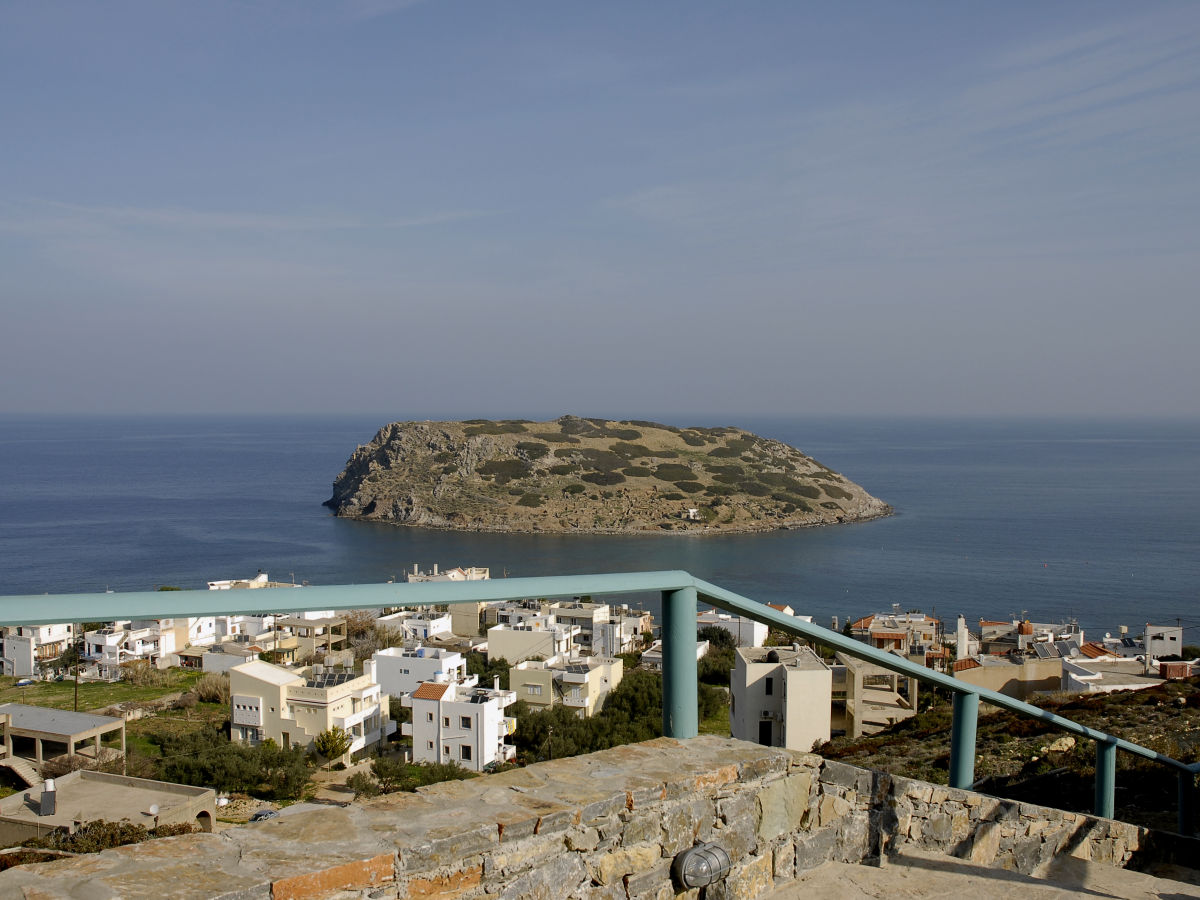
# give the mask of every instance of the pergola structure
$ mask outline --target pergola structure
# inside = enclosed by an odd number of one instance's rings
[[[0,705],[0,717],[7,717],[7,724],[4,728],[4,747],[6,757],[13,757],[13,738],[29,738],[34,740],[34,761],[39,768],[44,760],[44,742],[66,745],[67,755],[75,755],[77,745],[92,741],[96,760],[100,758],[102,737],[115,732],[120,732],[120,751],[123,758],[126,750],[125,719],[119,718],[12,703]]]

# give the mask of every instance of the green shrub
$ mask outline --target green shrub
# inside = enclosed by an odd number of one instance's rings
[[[337,760],[349,752],[353,739],[350,733],[338,726],[334,726],[319,733],[314,740],[314,747],[319,754],[328,760]]]
[[[826,509],[833,510],[839,510],[841,509],[840,505],[835,502],[830,501],[827,501],[820,503],[820,506]]]
[[[537,508],[541,506],[543,501],[540,494],[532,492],[528,492],[523,494],[517,502],[517,506]]]
[[[765,497],[772,493],[771,488],[766,485],[756,481],[750,480],[741,482],[738,486],[741,491],[751,496],[760,497]]]
[[[435,454],[433,458],[435,462],[443,464],[451,462],[455,460],[456,454],[450,451],[442,451]]]
[[[579,439],[570,435],[566,435],[558,432],[538,432],[532,434],[532,436],[546,442],[553,443],[565,443],[576,444],[581,443]]]
[[[610,451],[626,458],[631,459],[654,456],[656,454],[645,446],[640,444],[617,442],[609,446]]]
[[[590,472],[581,476],[582,481],[597,485],[607,486],[619,484],[625,482],[625,477],[618,472],[613,471]]]
[[[670,501],[680,501],[688,498],[684,494],[676,492],[671,492],[663,494],[663,499]]]
[[[581,448],[575,452],[579,459],[592,468],[602,471],[615,471],[627,465],[627,460],[623,457],[610,451],[591,448]]]
[[[347,779],[346,785],[353,791],[355,799],[376,797],[381,793],[380,785],[367,772],[356,772]]]
[[[844,489],[831,484],[825,484],[824,491],[827,496],[835,499],[848,500],[852,499],[852,494]]]
[[[707,456],[715,458],[740,458],[742,454],[741,450],[725,447],[718,447],[708,451]]]
[[[580,466],[573,464],[560,464],[548,468],[548,472],[553,475],[560,476],[569,475],[579,471]]]
[[[702,466],[706,471],[714,475],[739,476],[744,476],[744,469],[741,465],[723,464],[706,463]],[[761,477],[766,482],[766,472]]]
[[[649,468],[638,466],[631,466],[621,470],[622,473],[628,477],[650,477],[654,474]]]
[[[522,459],[493,459],[485,462],[476,467],[476,472],[482,475],[493,475],[504,476],[510,479],[515,478],[522,478],[528,476],[531,470],[529,464]]]
[[[585,485],[578,483],[572,483],[567,485],[562,489],[564,494],[571,494],[571,495],[583,493],[586,489]]]
[[[695,475],[691,468],[685,465],[668,463],[658,465],[654,470],[654,476],[660,480],[671,482],[686,479],[693,479]]]
[[[737,487],[725,484],[715,483],[708,486],[705,491],[707,495],[715,497],[723,497],[732,495],[738,493]]]
[[[490,422],[486,421],[471,425],[464,430],[465,436],[494,435],[523,433],[527,431],[526,427],[518,421],[508,421]]]
[[[687,493],[697,493],[704,490],[704,485],[698,481],[692,480],[682,480],[673,483],[678,489]]]
[[[682,431],[679,436],[687,445],[695,447],[704,446],[706,443],[705,439],[701,436],[686,431]]]
[[[542,443],[527,441],[521,441],[517,443],[516,448],[519,452],[523,453],[531,460],[539,459],[546,456],[549,452],[549,447]]]

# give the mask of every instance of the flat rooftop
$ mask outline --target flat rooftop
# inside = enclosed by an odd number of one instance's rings
[[[828,666],[808,646],[802,646],[797,649],[790,647],[762,647],[738,648],[737,652],[749,663],[778,663],[792,668],[806,670],[827,670]]]
[[[50,827],[69,826],[75,821],[102,819],[115,822],[124,819],[150,827],[154,827],[154,815],[148,812],[152,805],[158,806],[160,818],[177,807],[184,807],[209,795],[216,796],[212,789],[186,786],[137,778],[86,771],[76,771],[55,780],[56,790],[56,813],[52,816],[38,816],[42,789],[38,787],[16,793],[0,800],[0,816]]]
[[[39,732],[67,737],[91,732],[97,729],[114,729],[123,725],[123,720],[120,718],[13,703],[0,705],[0,714],[10,715],[10,726],[13,731],[26,732]]]

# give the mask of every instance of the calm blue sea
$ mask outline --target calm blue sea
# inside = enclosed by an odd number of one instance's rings
[[[820,621],[900,606],[952,616],[1003,618],[1023,613],[1042,622],[1074,617],[1091,632],[1115,631],[1119,624],[1200,622],[1200,423],[860,420],[681,422],[677,424],[734,424],[792,443],[894,505],[895,517],[859,525],[721,538],[654,535],[636,538],[475,535],[401,528],[334,519],[321,504],[353,448],[369,440],[385,418],[0,418],[0,594],[142,590],[165,584],[199,589],[209,579],[251,576],[262,568],[274,577],[320,584],[380,582],[413,565],[483,565],[514,576],[680,568],[764,602],[786,602]],[[1200,626],[1185,637],[1200,644]]]

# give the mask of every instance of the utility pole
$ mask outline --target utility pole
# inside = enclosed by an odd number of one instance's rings
[[[72,623],[72,648],[75,650],[77,657],[74,667],[74,711],[78,712],[78,703],[80,659],[80,653],[78,647],[78,623]]]

